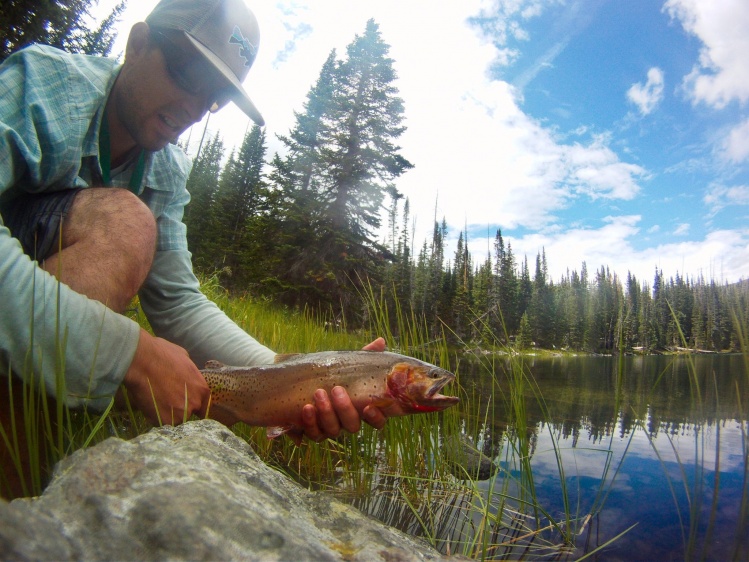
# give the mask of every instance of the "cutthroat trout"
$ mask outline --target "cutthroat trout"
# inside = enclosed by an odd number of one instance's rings
[[[394,406],[395,415],[404,415],[442,410],[457,403],[459,398],[440,394],[440,390],[455,378],[452,373],[417,359],[389,352],[357,351],[329,351],[306,354],[278,355],[274,364],[252,367],[226,366],[216,361],[209,361],[201,372],[211,390],[211,402],[209,416],[218,420],[238,420],[253,426],[266,426],[268,438],[272,438],[302,427],[301,415],[303,406],[314,402],[314,392],[321,388],[329,392],[336,385],[346,389],[355,407],[361,413],[369,403],[381,407]]]

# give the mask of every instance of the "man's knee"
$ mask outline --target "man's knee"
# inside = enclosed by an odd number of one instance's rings
[[[62,232],[63,248],[77,244],[86,249],[87,259],[93,260],[106,270],[116,287],[114,291],[125,305],[137,292],[149,273],[155,252],[157,234],[156,221],[150,209],[131,192],[116,188],[90,188],[80,192],[63,224]]]
[[[105,244],[114,252],[125,252],[132,256],[147,256],[150,263],[154,253],[157,233],[155,219],[150,209],[134,194],[124,189],[114,188],[91,188],[82,191],[78,194],[69,214],[62,225],[63,247],[90,238]]]

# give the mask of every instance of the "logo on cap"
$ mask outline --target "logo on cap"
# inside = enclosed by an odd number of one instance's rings
[[[235,26],[233,30],[233,33],[229,40],[229,44],[237,44],[241,45],[239,53],[240,57],[245,59],[245,66],[250,67],[256,54],[256,50],[255,46],[251,44],[249,40],[243,36],[239,27]]]

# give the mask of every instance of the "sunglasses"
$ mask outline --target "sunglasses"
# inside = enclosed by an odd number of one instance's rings
[[[196,53],[190,53],[170,39],[164,32],[151,28],[151,34],[152,38],[163,54],[170,79],[182,90],[191,95],[198,96],[206,96],[208,111],[214,113],[226,105],[231,99],[234,89],[229,85],[217,88],[216,84],[226,83],[226,79],[206,60]]]

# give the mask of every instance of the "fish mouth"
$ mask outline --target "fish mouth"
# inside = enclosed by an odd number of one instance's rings
[[[426,398],[433,403],[442,403],[446,405],[451,405],[458,402],[460,398],[453,396],[447,396],[439,393],[444,387],[455,379],[455,376],[448,372],[442,369],[434,369],[429,374],[433,381],[433,382],[426,393]]]

